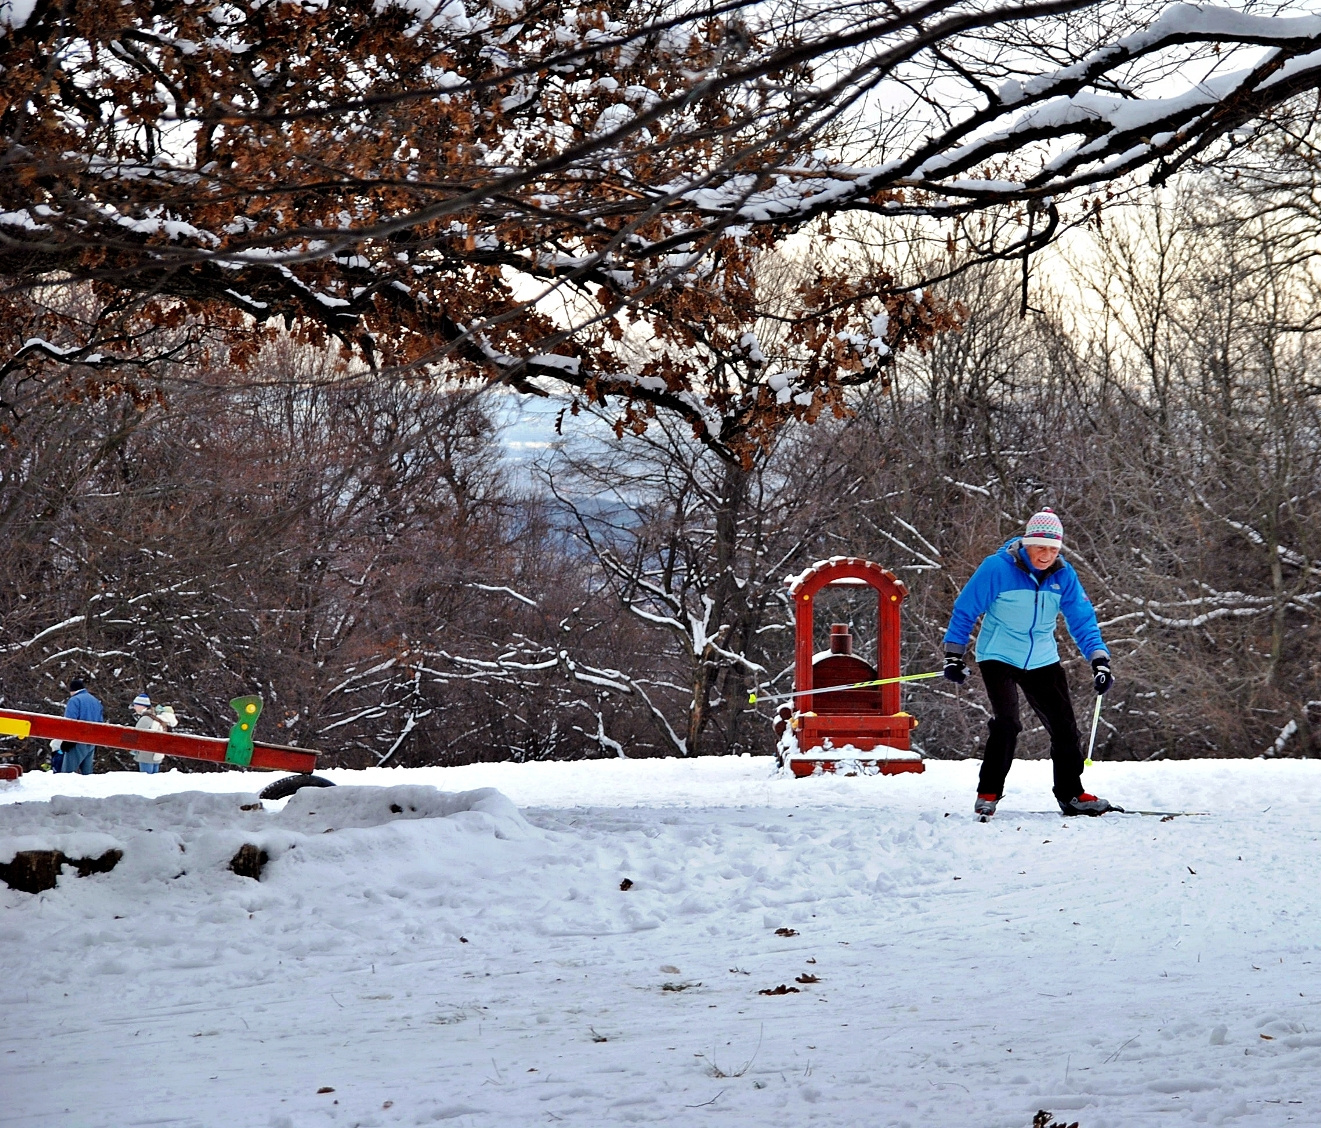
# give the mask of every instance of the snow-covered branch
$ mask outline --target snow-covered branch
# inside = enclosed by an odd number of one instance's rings
[[[0,50],[12,105],[44,105],[42,114],[12,114],[0,191],[0,274],[15,294],[92,282],[149,323],[166,324],[186,300],[199,333],[270,338],[285,324],[335,340],[375,369],[508,384],[531,394],[569,388],[580,405],[615,403],[620,430],[645,428],[658,412],[682,418],[700,443],[743,462],[788,423],[838,408],[845,389],[880,379],[901,352],[958,323],[958,313],[923,288],[950,268],[904,278],[880,264],[833,273],[788,289],[765,285],[750,248],[788,245],[825,217],[865,215],[873,226],[915,215],[949,218],[959,263],[1028,256],[1145,177],[1157,181],[1242,143],[1282,104],[1321,85],[1321,17],[1254,14],[1247,6],[1172,4],[1143,23],[1112,0],[1042,0],[1018,5],[940,0],[849,7],[813,0],[786,13],[748,0],[712,7],[611,10],[580,2],[546,8],[514,1],[456,0],[424,19],[413,4],[230,6],[218,39],[210,8],[129,1],[107,22],[90,6],[12,5]],[[147,337],[121,316],[64,320],[39,336],[24,331],[9,342],[9,364],[113,372],[148,355]],[[758,325],[769,312],[804,329],[778,356],[766,353]],[[1024,213],[981,234],[960,222],[1006,202]],[[626,345],[630,325],[649,340],[646,357]],[[93,130],[87,106],[114,107]],[[282,80],[272,85],[266,67],[277,57]]]
[[[473,582],[466,585],[471,588],[489,592],[504,593],[525,604],[534,608],[538,606],[537,600],[522,594],[507,586],[496,586]]]

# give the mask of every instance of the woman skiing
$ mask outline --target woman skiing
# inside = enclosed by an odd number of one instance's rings
[[[961,685],[968,673],[964,655],[977,619],[984,616],[976,645],[976,659],[992,708],[974,810],[983,822],[996,812],[1021,729],[1019,689],[1048,732],[1054,773],[1053,791],[1064,815],[1094,815],[1123,810],[1082,790],[1083,760],[1076,721],[1055,639],[1056,618],[1062,613],[1073,640],[1091,662],[1095,693],[1104,694],[1112,683],[1109,651],[1105,648],[1093,608],[1074,569],[1060,557],[1063,537],[1062,522],[1049,507],[1031,516],[1022,537],[1015,537],[982,562],[956,599],[944,642],[944,677]]]

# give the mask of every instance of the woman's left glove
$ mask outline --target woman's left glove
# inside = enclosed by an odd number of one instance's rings
[[[1098,657],[1091,662],[1095,692],[1099,695],[1104,695],[1113,684],[1113,678],[1108,657]]]

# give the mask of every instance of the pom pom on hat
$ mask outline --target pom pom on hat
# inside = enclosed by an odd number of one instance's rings
[[[152,703],[150,697],[144,693],[140,693],[132,700],[132,705],[139,706],[150,707]]]
[[[1032,516],[1027,523],[1022,541],[1025,545],[1062,548],[1063,532],[1062,522],[1051,508],[1045,508]]]

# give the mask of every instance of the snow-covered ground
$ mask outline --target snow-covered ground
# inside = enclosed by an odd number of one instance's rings
[[[0,863],[24,848],[125,852],[113,873],[75,877],[38,896],[0,889],[0,1126],[368,1126],[679,1125],[1027,1128],[1038,1108],[1086,1128],[1192,1124],[1321,1124],[1321,962],[1317,834],[1321,762],[1272,760],[1096,765],[1088,786],[1124,806],[1211,813],[1173,819],[1130,816],[1067,820],[1052,812],[1046,763],[1017,763],[997,820],[982,826],[970,818],[976,763],[931,761],[924,776],[774,779],[769,759],[531,764],[326,773],[342,785],[247,809],[264,777],[243,774],[32,776],[0,788]],[[225,868],[240,844],[260,845],[271,856],[260,883]]]

